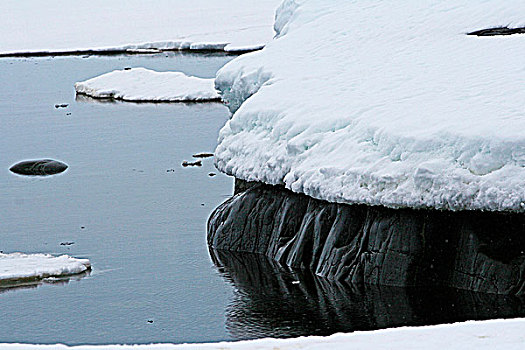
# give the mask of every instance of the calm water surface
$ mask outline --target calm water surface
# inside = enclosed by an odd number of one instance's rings
[[[44,252],[90,258],[94,268],[90,276],[64,285],[43,285],[37,288],[10,290],[0,294],[0,341],[25,342],[106,343],[168,341],[172,342],[217,340],[229,337],[224,327],[224,311],[233,290],[219,275],[210,260],[205,242],[206,220],[211,210],[232,193],[232,179],[222,175],[209,178],[208,173],[215,172],[212,159],[203,159],[203,168],[181,167],[182,160],[191,160],[194,153],[214,150],[219,129],[228,118],[228,110],[221,104],[152,104],[96,103],[92,100],[75,100],[73,83],[116,69],[139,66],[157,70],[176,70],[202,77],[213,77],[218,69],[233,57],[171,54],[154,56],[72,57],[29,59],[1,59],[0,64],[0,245],[0,251]],[[14,162],[36,158],[52,158],[68,163],[69,169],[61,175],[42,178],[21,177],[7,171]],[[69,108],[55,109],[57,103],[68,103]],[[60,246],[65,241],[76,242],[70,246]]]
[[[141,66],[157,70],[176,70],[202,77],[213,77],[218,69],[233,57],[217,55],[163,54],[148,56],[69,57],[28,59],[0,59],[0,250],[74,255],[91,259],[94,269],[90,275],[61,283],[0,290],[0,342],[65,343],[69,344],[179,342],[213,341],[271,336],[324,335],[336,332],[500,317],[525,316],[522,299],[482,295],[468,292],[382,288],[355,289],[284,269],[259,256],[208,251],[206,244],[206,222],[211,210],[232,194],[232,179],[220,174],[210,178],[207,173],[216,172],[210,159],[204,160],[201,168],[183,168],[180,164],[195,152],[213,151],[219,130],[228,118],[228,110],[219,103],[197,104],[151,104],[105,103],[75,97],[73,83],[116,69]],[[20,177],[9,172],[8,168],[21,159],[52,158],[68,163],[69,169],[61,175],[42,178]],[[54,104],[69,103],[67,109],[55,109]],[[69,246],[60,246],[65,241],[76,243]]]

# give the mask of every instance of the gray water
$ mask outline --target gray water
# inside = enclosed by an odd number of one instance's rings
[[[215,171],[212,159],[204,159],[202,168],[181,167],[182,160],[192,160],[192,153],[214,151],[219,130],[228,118],[228,110],[219,103],[193,104],[150,104],[110,103],[75,97],[73,83],[116,69],[141,66],[157,70],[176,70],[202,77],[211,77],[233,56],[171,53],[156,55],[19,59],[0,59],[0,252],[14,252],[64,254],[91,259],[92,273],[51,284],[47,283],[11,288],[0,288],[0,342],[88,344],[123,343],[195,342],[327,334],[410,325],[421,325],[477,319],[525,316],[525,299],[439,289],[411,289],[349,286],[327,281],[307,273],[292,271],[258,255],[208,251],[206,244],[206,222],[212,210],[232,194],[233,180]],[[67,163],[70,169],[59,175],[48,177],[24,177],[9,173],[9,167],[18,161],[36,158],[53,158]],[[70,104],[66,109],[53,107],[63,103]],[[62,242],[75,242],[67,247]]]
[[[0,60],[0,251],[7,252],[66,254],[91,259],[93,271],[89,276],[60,285],[42,285],[36,288],[4,290],[0,297],[0,342],[77,343],[125,343],[205,341],[229,339],[224,324],[224,312],[233,289],[221,278],[210,260],[206,245],[206,220],[211,210],[232,193],[232,180],[224,175],[209,177],[208,173],[215,172],[212,159],[204,159],[202,167],[181,167],[182,160],[191,160],[194,153],[214,150],[219,130],[228,118],[228,110],[220,103],[192,104],[154,104],[98,103],[93,100],[75,99],[73,83],[116,69],[141,66],[157,70],[176,70],[201,77],[213,77],[218,69],[233,57],[216,55],[193,55],[172,53],[168,55],[141,56],[75,57]],[[66,162],[70,167],[64,174],[48,177],[23,177],[10,173],[8,168],[21,159],[50,158]],[[69,103],[69,108],[56,109],[55,104]],[[61,246],[60,242],[76,242],[69,246]]]

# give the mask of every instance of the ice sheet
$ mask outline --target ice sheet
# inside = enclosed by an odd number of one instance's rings
[[[525,35],[482,37],[465,35],[472,31],[500,26],[525,27],[525,2],[517,0],[505,1],[490,0],[482,2],[470,0],[425,1],[393,4],[377,0],[364,3],[352,1],[285,0],[278,9],[275,25],[277,37],[261,51],[244,55],[226,65],[218,74],[216,85],[234,115],[222,130],[216,152],[216,164],[219,169],[240,179],[283,185],[294,191],[333,202],[423,208],[525,211],[525,60]]]

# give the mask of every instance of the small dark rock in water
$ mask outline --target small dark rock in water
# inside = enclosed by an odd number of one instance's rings
[[[212,153],[207,153],[203,152],[201,153],[193,154],[192,157],[197,158],[207,158],[212,157],[215,155]]]
[[[79,228],[84,229],[85,229],[85,226],[82,226]]]
[[[124,70],[131,70],[131,67],[125,67]]]
[[[75,242],[61,242],[60,245],[63,246],[67,246],[75,244]]]
[[[155,321],[151,320],[147,320],[148,323],[153,323]]]
[[[68,167],[67,165],[59,161],[47,159],[42,160],[30,160],[21,162],[14,165],[9,170],[17,174],[23,175],[40,176],[45,176],[57,174],[65,171]]]
[[[175,172],[175,169],[167,169],[166,172]]]
[[[486,36],[499,36],[504,35],[521,34],[525,34],[525,27],[519,28],[497,27],[495,28],[490,28],[476,31],[468,33],[467,35]]]
[[[183,167],[194,166],[202,166],[202,161],[200,160],[192,162],[184,161],[183,160],[182,165]]]
[[[55,104],[55,108],[67,108],[68,106],[68,104]]]
[[[207,175],[211,177],[217,176],[215,175],[217,174],[212,172]]]

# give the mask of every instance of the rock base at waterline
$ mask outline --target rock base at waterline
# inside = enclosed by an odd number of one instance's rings
[[[270,258],[293,268],[308,269],[321,277],[356,284],[369,284],[393,286],[443,286],[491,293],[525,295],[525,216],[521,214],[468,211],[460,212],[402,209],[329,203],[291,192],[283,188],[259,184],[250,185],[237,181],[235,187],[242,187],[242,191],[236,190],[236,195],[219,206],[212,214],[208,223],[208,244],[215,249],[264,254]]]

